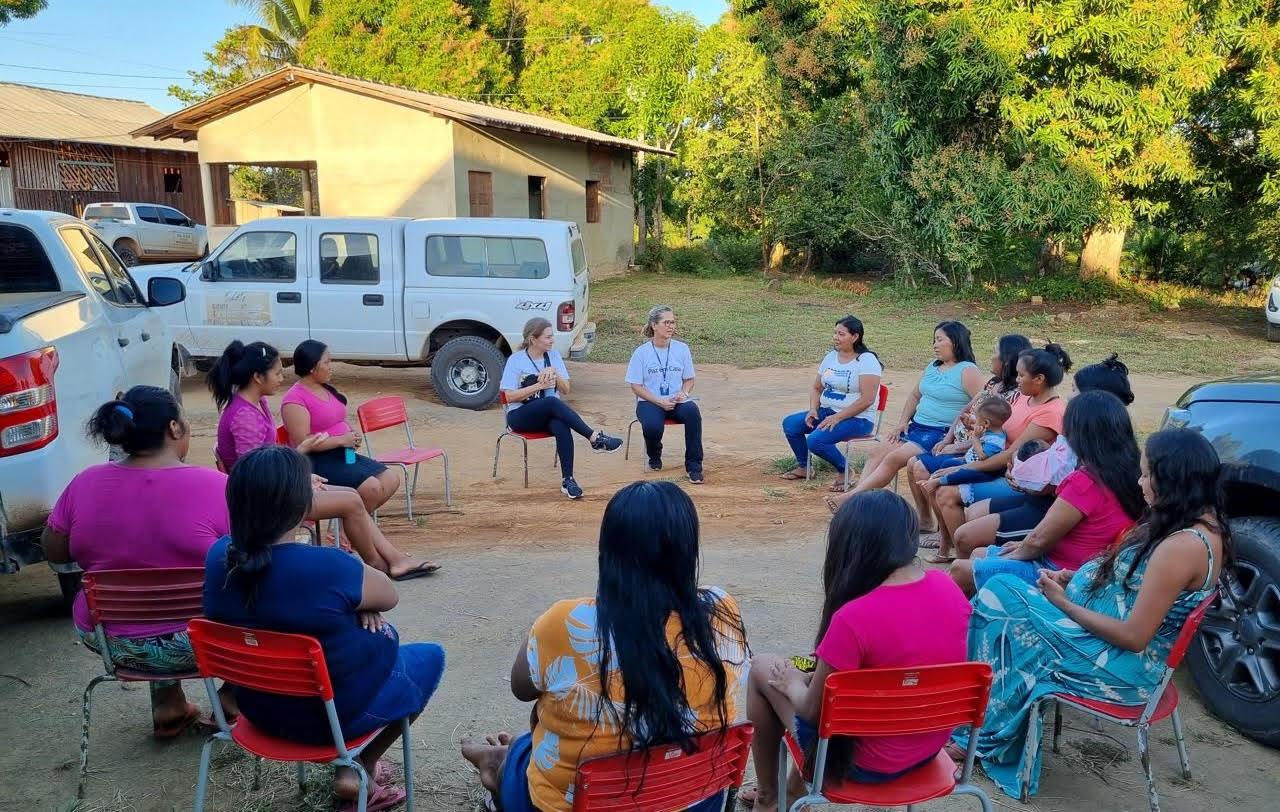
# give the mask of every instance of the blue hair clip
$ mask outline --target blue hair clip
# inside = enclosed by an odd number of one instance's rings
[[[134,413],[128,406],[122,403],[117,403],[114,408],[115,410],[130,420],[134,419]]]

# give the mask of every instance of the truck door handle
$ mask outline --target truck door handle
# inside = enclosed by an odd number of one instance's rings
[[[150,340],[151,336],[148,332],[142,332],[140,335],[142,342],[146,342]]]
[[[118,337],[117,342],[120,347],[125,347],[129,345],[130,339],[123,337]]]
[[[382,306],[384,303],[384,298],[382,294],[364,294],[362,302],[366,306]]]
[[[301,303],[302,299],[302,296],[300,292],[278,292],[275,300],[279,303]]]

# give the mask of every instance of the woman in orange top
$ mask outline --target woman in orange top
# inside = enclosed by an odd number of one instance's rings
[[[511,672],[511,689],[517,699],[536,702],[531,731],[514,738],[502,732],[481,743],[463,740],[462,755],[480,771],[481,782],[502,812],[570,812],[578,764],[591,758],[664,743],[685,743],[699,733],[722,728],[734,721],[740,677],[749,657],[745,632],[736,602],[719,588],[698,588],[698,520],[692,500],[671,482],[636,482],[622,489],[608,503],[602,522],[599,544],[599,576],[596,597],[558,601],[534,623],[525,647],[517,656]],[[719,796],[692,809],[719,809]]]

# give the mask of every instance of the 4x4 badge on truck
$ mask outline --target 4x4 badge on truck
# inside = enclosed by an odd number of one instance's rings
[[[542,301],[524,300],[516,303],[516,309],[521,311],[540,310],[550,310],[552,305],[551,301]]]

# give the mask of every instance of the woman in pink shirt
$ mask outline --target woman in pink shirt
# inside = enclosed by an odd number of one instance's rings
[[[757,784],[754,807],[761,812],[775,812],[778,758],[783,734],[789,728],[811,759],[824,684],[833,672],[869,668],[922,666],[965,661],[970,604],[952,581],[941,571],[923,569],[917,562],[918,516],[905,500],[891,491],[875,490],[855,494],[841,505],[831,522],[823,574],[825,599],[817,637],[816,665],[812,673],[801,672],[786,658],[764,655],[753,658],[748,688],[748,716],[755,726],[753,753]],[[948,732],[833,740],[829,750],[828,769],[861,782],[889,782],[933,760],[948,741]],[[793,786],[792,798],[804,793],[801,787]]]
[[[276,444],[278,430],[267,399],[276,394],[283,384],[283,367],[278,351],[267,343],[232,341],[208,373],[207,384],[220,411],[215,454],[224,471],[229,472],[239,458],[250,451],[263,446]],[[338,483],[323,481],[316,484],[309,520],[341,519],[344,534],[365,562],[397,580],[408,580],[438,571],[439,565],[429,561],[419,561],[397,549],[382,533],[370,516],[364,501],[357,492]],[[295,447],[304,454],[320,446],[329,439],[328,435],[320,433],[300,438]]]
[[[158,387],[138,386],[99,408],[88,425],[91,436],[105,444],[120,446],[127,455],[124,460],[93,466],[79,473],[60,495],[41,538],[48,561],[60,563],[75,561],[83,571],[203,566],[208,551],[230,528],[225,492],[227,478],[223,473],[184,463],[190,444],[190,430],[173,395]],[[185,623],[138,623],[107,623],[107,643],[117,666],[158,673],[179,673],[194,670],[194,661]],[[198,718],[198,707],[187,701],[179,681],[150,682],[154,733],[156,739],[177,736]],[[74,598],[73,617],[80,641],[95,652],[99,648],[82,591]],[[221,691],[223,701],[236,708],[230,691]]]
[[[299,378],[282,399],[282,413],[291,444],[301,449],[301,443],[318,434],[322,436],[305,452],[311,461],[313,472],[334,484],[356,489],[369,512],[375,511],[400,490],[401,480],[397,471],[356,452],[363,440],[347,422],[347,399],[332,384],[331,358],[326,345],[319,341],[307,340],[298,345],[293,355],[294,369]]]
[[[1048,512],[1025,539],[974,550],[970,559],[954,561],[951,574],[967,595],[972,595],[996,574],[1012,574],[1034,585],[1041,571],[1076,570],[1085,562],[1103,552],[1142,516],[1146,506],[1138,481],[1140,476],[1140,454],[1126,407],[1114,394],[1100,390],[1081,393],[1069,402],[1063,423],[1063,434],[1078,457],[1078,467],[1061,482]]]

